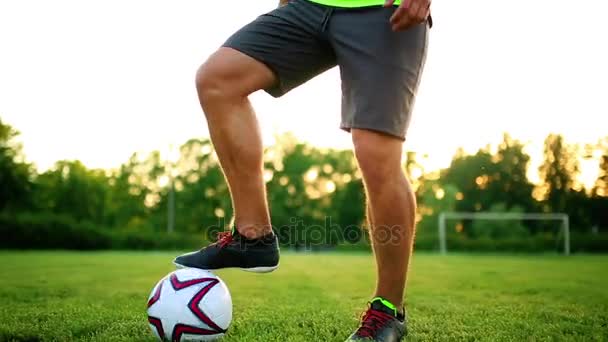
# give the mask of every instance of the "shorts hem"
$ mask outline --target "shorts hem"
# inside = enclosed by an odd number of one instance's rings
[[[371,125],[353,124],[352,125],[340,124],[340,129],[350,133],[352,128],[353,129],[361,129],[368,130],[384,134],[401,140],[404,141],[406,140],[405,134],[399,133],[386,129],[378,128]]]

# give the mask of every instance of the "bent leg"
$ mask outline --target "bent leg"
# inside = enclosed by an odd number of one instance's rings
[[[276,77],[267,66],[244,54],[233,49],[222,47],[201,66],[196,75],[196,85],[200,102],[207,119],[211,138],[230,189],[235,215],[235,225],[246,238],[257,238],[271,232],[269,213],[263,177],[263,149],[260,131],[257,119],[248,97],[253,92],[270,87],[276,82]]]
[[[263,89],[277,98],[336,64],[334,53],[319,34],[323,18],[330,9],[308,2],[291,2],[269,14],[261,16],[234,34],[200,69],[197,75],[197,86],[199,97],[209,125],[210,133],[230,188],[235,214],[235,224],[240,233],[248,238],[256,238],[269,233],[271,229],[263,178],[263,148],[257,120],[248,98],[251,93]]]

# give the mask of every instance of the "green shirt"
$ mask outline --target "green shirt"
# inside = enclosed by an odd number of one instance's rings
[[[324,5],[336,7],[351,8],[363,7],[376,6],[380,6],[384,4],[386,0],[309,0],[309,1],[317,3]],[[394,4],[400,4],[402,0],[396,0]]]

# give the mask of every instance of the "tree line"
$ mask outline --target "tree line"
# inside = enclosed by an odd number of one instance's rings
[[[91,247],[163,248],[159,241],[172,241],[169,247],[182,247],[181,243],[211,239],[214,232],[229,226],[232,214],[229,193],[211,143],[208,139],[191,139],[180,146],[175,160],[169,160],[158,151],[143,154],[135,153],[115,170],[90,169],[78,161],[62,160],[45,172],[39,172],[25,158],[15,129],[0,120],[0,233],[4,239],[3,247],[48,247],[42,238],[35,245],[31,237],[41,232],[49,236],[57,235],[68,241],[84,234],[80,231],[96,232],[77,241]],[[420,248],[436,248],[437,216],[443,211],[543,212],[569,213],[573,232],[580,241],[581,250],[608,250],[608,137],[583,146],[568,143],[561,135],[551,134],[545,139],[543,161],[538,171],[542,182],[535,184],[528,179],[530,157],[525,151],[525,144],[505,134],[499,144],[485,147],[470,155],[459,149],[448,168],[436,171],[425,170],[419,154],[407,151],[404,160],[404,169],[414,184],[419,207],[417,241]],[[326,248],[338,245],[367,246],[363,230],[365,225],[364,192],[360,174],[351,151],[320,148],[298,141],[289,134],[277,138],[277,144],[265,150],[265,177],[273,221],[284,245],[299,248]],[[450,223],[448,236],[451,243],[464,249],[500,250],[502,241],[510,241],[514,250],[554,249],[560,232],[548,222],[505,222],[459,221]],[[586,188],[578,179],[581,159],[597,160],[599,175],[592,187]],[[166,234],[171,191],[174,195],[175,217],[175,233]],[[95,239],[106,241],[96,247]],[[122,237],[118,246],[113,241]]]

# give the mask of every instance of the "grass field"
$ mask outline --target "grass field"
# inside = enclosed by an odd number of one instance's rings
[[[417,254],[414,259],[407,301],[411,320],[409,341],[608,341],[608,256],[509,256],[459,255],[444,257],[428,254]],[[0,341],[154,341],[146,323],[145,304],[150,290],[157,280],[173,269],[170,263],[174,253],[98,252],[94,253],[59,252],[0,252]],[[233,323],[224,341],[342,341],[353,329],[374,284],[373,262],[369,254],[315,254],[301,255],[284,253],[280,270],[267,276],[235,271],[224,271],[219,273],[231,289],[235,311]]]

